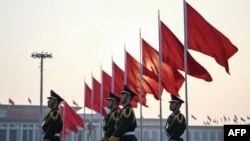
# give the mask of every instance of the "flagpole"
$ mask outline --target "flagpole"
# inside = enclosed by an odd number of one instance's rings
[[[113,53],[111,58],[112,64],[112,71],[111,84],[111,92],[114,92],[114,66],[113,57]]]
[[[84,79],[84,105],[83,103],[84,107],[84,112],[83,110],[84,114],[84,121],[86,118],[86,112],[85,114],[86,110],[85,112],[86,108],[86,86],[85,77]],[[85,130],[83,130],[84,136],[85,134]]]
[[[94,86],[93,73],[91,73],[92,79],[92,85],[91,98],[91,119],[89,123],[90,125],[89,124],[90,130],[89,128],[90,134],[90,140],[93,141],[92,138],[92,128],[93,114],[93,110],[94,96]]]
[[[91,110],[92,108],[91,113],[91,123],[93,119],[93,109],[94,95],[94,87],[93,74],[91,73],[92,82],[92,86],[91,97]]]
[[[103,113],[102,106],[103,101],[102,103],[103,99],[103,83],[101,83],[101,91],[100,95],[101,93],[100,104],[100,108],[101,112],[100,117],[100,123],[101,121],[100,126],[101,127],[102,127],[103,122],[102,119],[102,113],[103,115],[102,111]],[[101,67],[101,82],[103,82],[103,75],[102,64]],[[100,129],[100,134],[102,137],[102,128],[101,128]]]
[[[183,0],[184,16],[184,63],[185,79],[185,101],[186,117],[186,126],[187,124],[186,133],[186,141],[190,140],[189,139],[189,124],[188,120],[189,122],[188,113],[188,97],[187,82],[187,57],[188,41],[187,26],[187,15],[186,4],[186,0]]]
[[[126,46],[124,42],[124,52],[125,64],[124,63],[125,69],[124,80],[124,84],[127,85],[127,64],[126,60],[127,62],[126,55]]]
[[[139,38],[140,42],[139,40],[140,44],[140,140],[142,141],[142,76],[143,72],[142,65],[142,50],[141,35],[141,30],[140,28]]]
[[[65,132],[65,113],[66,115],[65,110],[65,102],[64,100],[62,104],[64,109],[63,110],[63,114],[64,112],[63,117],[63,131],[62,129],[63,132],[63,136],[62,134],[63,138],[65,135],[64,130]],[[64,97],[64,99],[65,99],[65,98]]]
[[[162,127],[162,101],[161,86],[162,88],[161,83],[161,70],[162,54],[162,45],[161,30],[160,16],[160,12],[158,9],[158,20],[159,36],[159,65],[158,63],[159,70],[158,68],[159,72],[158,71],[159,75],[159,101],[160,115],[159,113],[160,117],[160,141],[162,141],[162,132],[163,134]]]

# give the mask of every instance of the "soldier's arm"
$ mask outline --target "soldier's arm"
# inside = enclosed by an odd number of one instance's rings
[[[52,139],[55,135],[57,133],[56,129],[57,131],[57,128],[58,124],[57,126],[58,121],[56,121],[61,119],[61,116],[59,111],[58,111],[54,111],[50,113],[49,118],[50,122],[49,120],[49,125],[47,131],[45,131],[44,140],[44,141],[48,141],[52,140]]]
[[[185,118],[182,114],[178,114],[178,115],[174,117],[175,126],[173,127],[173,131],[171,135],[169,137],[170,141],[172,138],[172,140],[176,140],[176,139],[180,138],[181,134],[182,135],[186,128]]]
[[[131,108],[127,108],[123,110],[120,116],[121,116],[119,122],[115,131],[112,135],[110,139],[108,140],[113,141],[117,141],[117,139],[119,140],[121,138],[131,125],[134,120],[135,117],[134,116],[133,109]]]
[[[113,112],[110,116],[110,117],[109,121],[110,119],[109,124],[107,130],[106,129],[105,135],[106,137],[110,137],[113,133],[115,130],[115,121],[116,123],[115,114],[117,113]]]

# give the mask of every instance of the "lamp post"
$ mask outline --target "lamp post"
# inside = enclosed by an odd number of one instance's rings
[[[46,51],[46,53],[42,52],[40,53],[34,52],[36,53],[32,53],[31,57],[36,59],[37,58],[41,60],[40,73],[40,115],[39,122],[40,120],[39,126],[42,123],[43,119],[43,59],[50,58],[52,58],[52,54],[48,54]],[[39,136],[40,141],[42,138],[41,133]]]

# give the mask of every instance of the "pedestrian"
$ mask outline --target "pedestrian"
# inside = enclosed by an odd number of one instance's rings
[[[52,90],[50,92],[50,97],[46,97],[48,98],[48,106],[50,109],[49,113],[44,117],[44,120],[42,124],[43,140],[44,141],[60,141],[60,137],[59,134],[61,131],[63,127],[63,120],[58,107],[61,101],[64,101],[61,97]]]
[[[107,106],[110,110],[110,112],[105,117],[103,121],[104,125],[103,128],[104,132],[104,136],[101,141],[108,141],[108,140],[115,130],[115,125],[118,114],[118,108],[120,100],[120,98],[113,93],[111,92],[109,92],[109,95],[107,99],[108,101]]]
[[[131,90],[128,86],[124,85],[123,89],[120,93],[122,94],[121,101],[122,105],[123,103],[123,108],[120,110],[117,121],[116,122],[116,129],[112,135],[109,139],[109,141],[137,141],[137,139],[134,132],[137,125],[135,114],[132,105],[131,107],[131,102],[136,94],[133,90]]]
[[[184,132],[186,128],[186,122],[185,117],[180,111],[181,104],[185,102],[179,98],[173,95],[171,95],[171,100],[168,102],[170,103],[169,108],[172,112],[167,119],[165,127],[166,134],[168,138],[168,141],[183,141],[183,138],[182,140],[181,136]]]

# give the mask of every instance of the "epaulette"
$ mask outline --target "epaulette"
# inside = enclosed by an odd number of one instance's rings
[[[184,118],[184,116],[180,113],[176,115],[176,118],[177,122],[182,123]]]
[[[114,115],[115,112],[114,112],[112,113],[111,113],[107,120],[106,126],[110,126],[109,125],[112,120],[115,120],[115,115],[114,117],[115,113]]]
[[[119,141],[120,139],[120,138],[113,136],[112,135],[109,139],[109,141]]]
[[[131,113],[133,112],[132,108],[126,107],[128,108],[126,108],[122,111],[122,115],[126,118],[130,117]]]
[[[55,111],[50,112],[50,118],[54,120],[55,122],[57,120],[60,114],[60,112],[55,110]]]
[[[105,136],[100,140],[103,141],[108,141],[109,139],[110,138]]]

